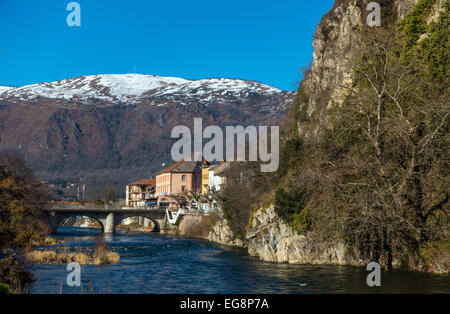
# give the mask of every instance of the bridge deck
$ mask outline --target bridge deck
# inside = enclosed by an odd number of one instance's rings
[[[116,207],[107,208],[103,207],[71,206],[64,207],[62,206],[47,206],[44,210],[51,212],[93,212],[116,213],[159,213],[167,211],[165,207],[151,208],[141,207],[143,208],[129,207],[120,207],[122,208]]]

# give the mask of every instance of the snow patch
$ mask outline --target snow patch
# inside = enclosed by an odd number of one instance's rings
[[[14,87],[8,86],[0,86],[0,95],[5,92],[10,90],[14,89]]]
[[[114,103],[136,103],[148,93],[149,97],[168,96],[176,97],[180,95],[186,97],[210,96],[212,94],[246,97],[251,93],[270,94],[283,92],[278,89],[258,82],[235,79],[217,78],[197,80],[188,80],[181,78],[136,74],[104,74],[98,75],[85,76],[48,83],[47,82],[14,88],[15,87],[0,86],[0,98],[14,97],[26,100],[34,99],[38,97],[55,99],[74,100],[82,102],[86,102],[92,99],[96,99]]]

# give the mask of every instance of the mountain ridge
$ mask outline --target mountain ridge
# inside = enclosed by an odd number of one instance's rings
[[[31,100],[37,97],[41,97],[53,99],[63,98],[66,100],[77,100],[83,102],[89,102],[89,98],[96,98],[110,103],[138,103],[141,97],[152,96],[157,96],[186,93],[191,94],[202,94],[210,92],[216,93],[225,91],[244,95],[249,91],[256,91],[262,93],[283,93],[284,91],[260,82],[240,79],[222,78],[211,78],[196,80],[192,80],[181,78],[139,74],[131,73],[133,74],[109,74],[87,75],[50,82],[45,82],[16,87],[12,86],[0,86],[0,99],[16,98],[26,100]]]
[[[102,197],[103,185],[110,184],[122,195],[126,183],[154,175],[161,167],[161,163],[171,164],[170,149],[175,140],[170,138],[172,128],[177,125],[192,127],[194,117],[203,118],[204,127],[211,125],[278,125],[293,101],[295,92],[281,90],[261,83],[236,79],[217,78],[201,80],[191,80],[134,74],[103,75],[84,76],[53,82],[28,85],[21,87],[0,87],[0,149],[15,152],[24,157],[34,172],[48,182],[63,184],[83,181],[88,184],[88,192],[96,186],[98,191],[89,196],[91,200]],[[70,191],[72,197],[76,192]]]

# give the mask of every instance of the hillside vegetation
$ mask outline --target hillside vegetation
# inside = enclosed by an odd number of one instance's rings
[[[32,275],[26,268],[26,262],[23,256],[25,251],[34,245],[45,243],[48,232],[48,228],[45,222],[45,215],[42,209],[47,200],[47,190],[40,180],[36,178],[26,166],[24,160],[16,155],[10,155],[6,153],[0,153],[0,284],[7,284],[13,289],[19,289],[25,284],[33,281]]]
[[[439,16],[428,23],[435,0],[420,0],[413,10],[401,22],[389,22],[380,27],[361,27],[352,52],[353,83],[349,86],[343,85],[346,97],[342,103],[327,103],[329,97],[317,97],[327,111],[326,118],[316,119],[322,124],[314,126],[317,131],[313,136],[298,133],[299,126],[312,120],[301,106],[308,88],[305,84],[311,77],[311,71],[305,71],[305,78],[299,87],[296,105],[287,116],[283,124],[283,145],[278,173],[260,176],[249,167],[243,189],[250,186],[252,200],[245,200],[245,207],[231,196],[224,209],[228,217],[232,217],[235,234],[243,234],[254,209],[274,202],[277,214],[299,234],[313,233],[316,239],[345,242],[349,254],[381,262],[390,267],[394,259],[404,266],[432,268],[436,260],[446,268],[450,267],[448,249],[449,227],[448,205],[449,197],[449,74],[449,4],[445,4]],[[243,217],[241,221],[235,222],[237,217]],[[241,189],[235,185],[231,189]],[[269,192],[266,187],[273,187]]]

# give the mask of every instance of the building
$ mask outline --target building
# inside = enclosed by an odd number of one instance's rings
[[[202,176],[202,161],[187,161],[183,159],[170,166],[163,169],[156,176],[156,196],[179,194],[187,191],[196,190],[200,191],[202,182],[201,176]]]
[[[146,201],[148,201],[155,197],[156,179],[152,178],[144,179],[131,183],[126,186],[126,205],[132,207],[143,207],[146,205]]]
[[[202,169],[202,182],[201,186],[202,192],[201,190],[202,195],[206,195],[208,193],[209,189],[209,169],[211,165],[206,160],[203,162]]]
[[[223,185],[227,184],[227,171],[230,167],[230,162],[222,162],[219,164],[213,165],[209,167],[208,171],[209,177],[209,186],[210,188],[216,190],[214,191],[219,191]]]
[[[214,191],[220,191],[223,186],[227,183],[227,171],[230,167],[230,162],[222,162],[219,164],[211,165],[208,170],[209,179],[208,188]],[[215,210],[217,206],[217,202],[214,200],[209,203],[207,208],[202,208],[205,213]]]

